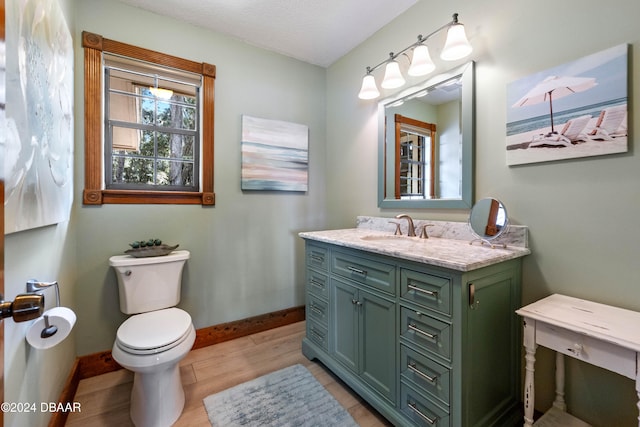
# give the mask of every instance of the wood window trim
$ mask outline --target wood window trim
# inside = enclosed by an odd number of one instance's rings
[[[88,205],[117,204],[191,204],[214,205],[215,201],[213,168],[214,162],[214,92],[216,72],[215,65],[195,62],[104,38],[100,35],[82,31],[82,45],[84,49],[84,83],[85,93],[84,97],[85,157],[85,180],[83,194],[83,204]],[[107,52],[199,74],[203,77],[201,92],[202,104],[201,192],[125,190],[107,190],[102,188],[103,176],[102,152],[103,147],[102,122],[102,106],[103,102],[102,85],[102,52]]]
[[[400,145],[402,124],[407,124],[427,130],[431,131],[431,139],[435,142],[436,125],[397,114],[394,115],[395,127],[395,194],[397,199],[401,199],[400,171],[401,143]],[[434,167],[435,163],[435,145],[433,141],[430,145],[430,163],[431,167],[429,172],[430,180],[429,194],[432,199],[435,195],[435,171]]]

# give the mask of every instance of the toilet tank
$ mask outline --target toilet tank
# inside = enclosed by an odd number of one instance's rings
[[[180,302],[182,271],[186,261],[191,256],[188,250],[178,250],[164,256],[137,258],[127,255],[117,255],[109,258],[109,263],[115,270],[118,283],[120,310],[126,314],[133,314],[147,312],[175,306]]]

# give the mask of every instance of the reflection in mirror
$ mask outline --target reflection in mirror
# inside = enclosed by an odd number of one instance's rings
[[[400,115],[395,113],[394,139],[395,143],[395,172],[394,179],[395,197],[405,199],[422,199],[435,197],[435,187],[434,183],[435,169],[435,156],[434,141],[436,137],[436,125]]]
[[[478,238],[473,241],[490,244],[493,249],[496,245],[490,242],[497,238],[505,232],[508,226],[508,217],[506,207],[498,200],[494,198],[483,198],[474,205],[470,213],[468,222],[472,232]],[[506,243],[501,245],[506,248]]]
[[[379,137],[379,207],[414,208],[426,207],[435,208],[470,208],[472,204],[473,150],[473,77],[474,62],[469,63],[427,80],[380,102],[378,107]]]

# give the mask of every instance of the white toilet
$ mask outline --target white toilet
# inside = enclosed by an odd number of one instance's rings
[[[179,303],[183,267],[190,254],[187,250],[178,250],[165,256],[141,258],[135,258],[128,255],[114,256],[109,259],[109,263],[116,271],[119,291],[120,309],[123,313],[132,315],[118,329],[112,352],[112,358],[123,367],[135,373],[130,405],[131,420],[138,427],[151,427],[170,426],[177,420],[182,412],[185,400],[178,365],[191,349],[195,340],[195,331],[190,314],[175,307]]]

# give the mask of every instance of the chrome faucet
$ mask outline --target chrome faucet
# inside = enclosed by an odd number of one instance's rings
[[[397,219],[401,219],[403,218],[407,219],[408,223],[408,230],[407,235],[411,237],[416,237],[415,229],[413,221],[411,217],[407,214],[400,214],[395,217]]]

